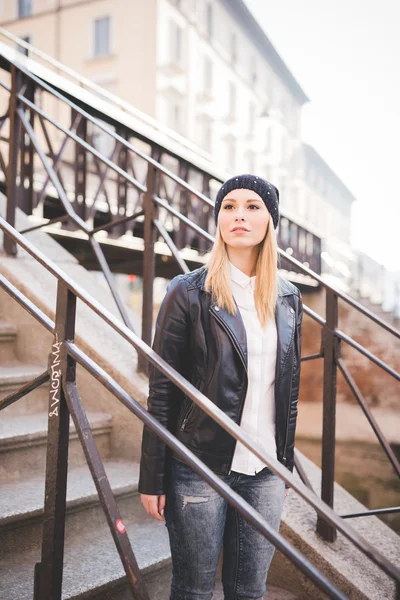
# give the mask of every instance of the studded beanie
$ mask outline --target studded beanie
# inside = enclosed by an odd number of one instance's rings
[[[262,199],[271,215],[275,229],[277,228],[279,221],[279,191],[275,186],[263,178],[249,174],[242,174],[244,175],[235,176],[226,181],[221,187],[217,195],[214,208],[214,213],[215,223],[217,226],[218,215],[222,201],[228,193],[236,189],[247,189],[255,191]]]

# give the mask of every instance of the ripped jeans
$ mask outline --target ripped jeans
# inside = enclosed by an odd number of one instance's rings
[[[171,465],[172,471],[166,497],[165,516],[170,542],[173,568],[170,600],[211,600],[213,593],[221,548],[223,547],[222,581],[225,600],[261,599],[266,590],[267,575],[275,550],[274,546],[233,508],[190,467],[174,456]],[[275,530],[279,529],[284,500],[285,482],[266,467],[253,476],[234,472],[221,476],[222,480],[259,512]]]

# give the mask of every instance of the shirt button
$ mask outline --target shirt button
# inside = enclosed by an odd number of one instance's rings
[[[217,306],[215,306],[215,310],[218,311],[221,309]]]

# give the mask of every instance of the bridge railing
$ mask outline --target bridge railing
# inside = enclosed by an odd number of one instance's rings
[[[19,400],[46,381],[51,380],[49,401],[45,497],[41,561],[35,565],[35,600],[61,599],[63,566],[68,456],[69,422],[72,418],[90,470],[111,532],[134,596],[138,600],[148,600],[148,594],[98,450],[79,393],[76,380],[76,364],[79,364],[95,377],[145,425],[153,431],[179,456],[201,476],[322,590],[331,598],[343,600],[347,598],[343,593],[278,533],[268,523],[260,514],[226,484],[152,416],[105,371],[84,353],[75,343],[76,306],[78,298],[134,347],[139,354],[144,356],[221,426],[249,449],[311,505],[330,527],[339,531],[396,582],[398,594],[400,589],[400,570],[342,519],[305,484],[297,480],[289,470],[263,450],[247,433],[138,337],[81,288],[0,216],[0,227],[6,235],[27,252],[58,280],[55,322],[50,319],[0,273],[0,286],[49,331],[54,335],[48,371],[0,401],[0,410]]]

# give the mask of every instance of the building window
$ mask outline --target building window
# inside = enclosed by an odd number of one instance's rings
[[[231,80],[229,83],[229,114],[233,117],[236,113],[236,88],[233,82]]]
[[[237,63],[237,35],[234,33],[232,33],[231,38],[231,63],[234,67]]]
[[[205,57],[204,62],[204,81],[203,79],[204,87],[204,91],[211,92],[213,87],[213,64],[209,57]]]
[[[209,2],[206,7],[206,29],[207,35],[211,40],[213,36],[213,8],[211,3]]]
[[[172,61],[178,64],[182,65],[183,55],[183,29],[174,21],[170,21],[170,57]]]
[[[110,17],[105,17],[94,20],[94,57],[101,57],[106,56],[110,54]]]
[[[26,17],[30,16],[32,13],[32,0],[18,0],[18,16],[19,18]]]

